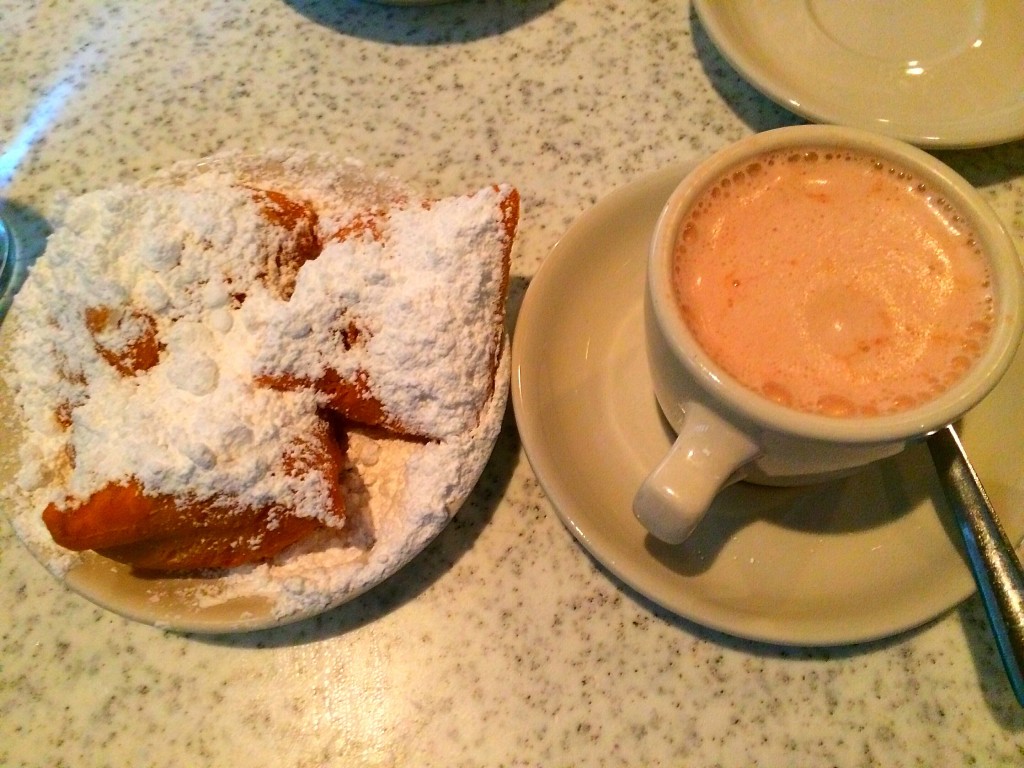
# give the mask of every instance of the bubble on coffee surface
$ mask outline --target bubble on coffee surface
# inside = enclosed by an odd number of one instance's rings
[[[807,303],[803,310],[804,320],[809,336],[815,340],[822,353],[846,361],[848,365],[855,367],[859,360],[872,355],[897,339],[895,326],[899,323],[898,310],[886,296],[870,292],[859,286],[829,284],[809,294]]]
[[[885,160],[851,151],[809,148],[770,152],[730,169],[699,198],[679,231],[675,268],[676,296],[684,319],[711,358],[740,383],[787,407],[834,416],[872,416],[904,411],[934,399],[965,376],[985,349],[994,323],[994,302],[986,260],[963,214],[912,172]],[[696,254],[701,268],[691,267]],[[786,194],[766,194],[778,188]]]

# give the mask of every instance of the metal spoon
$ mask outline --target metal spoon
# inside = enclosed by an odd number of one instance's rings
[[[946,496],[963,538],[970,565],[1010,684],[1019,703],[1024,707],[1024,569],[996,516],[987,495],[967,457],[957,432],[952,425],[929,436],[927,442]]]

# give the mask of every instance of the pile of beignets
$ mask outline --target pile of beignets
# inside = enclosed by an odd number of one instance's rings
[[[442,440],[473,428],[496,385],[495,371],[502,347],[511,250],[519,217],[519,193],[503,184],[458,197],[426,199],[351,160],[337,162],[301,152],[282,151],[261,156],[227,156],[176,168],[145,182],[93,192],[72,200],[12,307],[8,321],[15,324],[12,351],[4,371],[26,431],[17,483],[32,501],[57,545],[74,551],[90,550],[143,571],[178,573],[265,561],[324,527],[344,529],[347,507],[342,483],[347,431],[356,425],[419,441]]]

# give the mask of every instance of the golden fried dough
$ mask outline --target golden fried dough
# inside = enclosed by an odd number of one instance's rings
[[[62,508],[50,503],[42,517],[56,544],[75,551],[94,550],[110,558],[148,570],[173,571],[231,567],[268,558],[326,523],[316,518],[300,517],[278,502],[257,507],[241,506],[232,498],[217,497],[202,499],[147,493],[136,479],[108,484],[81,503]],[[338,521],[345,519],[345,503],[338,483],[344,460],[342,449],[325,420],[311,441],[283,457],[282,470],[294,476],[315,471],[323,477],[329,490],[330,514]]]

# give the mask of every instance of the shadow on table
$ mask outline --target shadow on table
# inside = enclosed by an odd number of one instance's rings
[[[686,635],[736,652],[767,659],[814,662],[850,659],[882,652],[892,652],[939,623],[954,620],[961,626],[974,664],[976,679],[992,717],[1002,729],[1013,734],[1024,734],[1024,710],[1017,701],[1006,677],[979,598],[975,595],[922,625],[885,638],[852,644],[811,646],[800,646],[747,640],[715,630],[679,616],[650,600],[621,581],[591,556],[591,563],[625,594],[659,620],[680,629]],[[920,666],[923,675],[927,678],[929,666],[934,662],[925,652],[915,656],[913,647],[907,646],[899,655],[908,665]],[[917,695],[925,699],[930,693],[924,683]]]
[[[954,169],[975,187],[987,187],[997,185],[1024,176],[1024,141],[1017,141],[995,146],[960,150],[937,150],[931,153]]]
[[[772,101],[748,83],[721,54],[705,30],[694,8],[690,9],[690,27],[695,52],[707,79],[729,108],[749,127],[756,132],[792,125],[805,124],[807,121]]]
[[[969,648],[985,702],[994,718],[1004,730],[1019,734],[1024,733],[1024,710],[1013,694],[999,655],[980,597],[976,594],[956,608],[957,616]]]
[[[496,36],[522,25],[557,6],[561,0],[518,0],[512,3],[501,0],[464,0],[436,5],[416,6],[389,6],[362,0],[284,0],[307,19],[345,35],[394,44],[420,46],[460,43]]]

